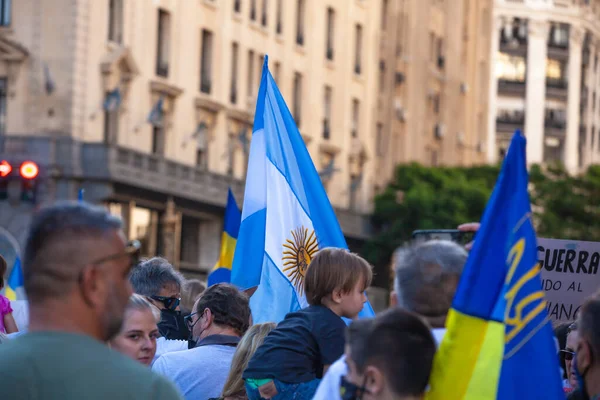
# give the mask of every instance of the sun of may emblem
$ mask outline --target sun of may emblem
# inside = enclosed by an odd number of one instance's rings
[[[284,248],[283,257],[283,270],[297,290],[302,293],[303,289],[305,273],[314,255],[318,249],[317,239],[314,231],[309,232],[308,228],[300,227],[290,232],[294,240],[289,239],[283,244]]]

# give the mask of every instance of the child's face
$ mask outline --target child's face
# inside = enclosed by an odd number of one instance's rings
[[[362,310],[364,304],[367,300],[366,296],[363,289],[364,287],[364,280],[361,278],[350,292],[341,294],[341,301],[340,303],[342,311],[342,316],[348,318],[352,319],[357,317],[358,313]]]

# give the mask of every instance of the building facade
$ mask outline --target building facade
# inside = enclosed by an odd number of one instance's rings
[[[391,0],[382,2],[381,31],[379,38],[382,57],[379,63],[379,111],[376,129],[376,153],[380,166],[376,184],[382,189],[392,177],[396,164],[415,161],[427,165],[468,165],[484,162],[487,113],[489,69],[489,22],[491,18],[491,0]]]
[[[600,124],[597,100],[600,83],[600,71],[598,63],[600,36],[600,0],[495,0],[493,16],[491,51],[493,72],[490,76],[490,110],[488,124],[487,157],[489,162],[494,162],[505,155],[511,136],[515,129],[522,129],[528,139],[527,154],[529,163],[561,162],[572,173],[580,172],[590,164],[600,162],[600,146],[598,139]]]
[[[288,103],[324,183],[351,248],[369,236],[368,218],[377,168],[374,130],[378,107],[377,87],[380,33],[381,1],[355,0],[0,0],[0,158],[15,165],[31,159],[41,166],[37,186],[38,203],[77,198],[80,188],[85,190],[85,200],[104,204],[123,218],[128,236],[142,242],[144,256],[163,255],[188,274],[204,277],[218,257],[227,189],[231,187],[241,205],[255,102],[265,54],[269,54],[269,68]],[[9,181],[6,200],[0,200],[0,224],[7,243],[22,243],[34,205],[21,202],[15,196],[16,181]]]

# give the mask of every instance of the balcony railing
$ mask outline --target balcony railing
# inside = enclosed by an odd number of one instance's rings
[[[498,90],[500,93],[515,94],[525,94],[525,85],[526,87],[525,81],[512,80],[504,79],[498,79]]]
[[[554,118],[546,117],[544,121],[544,126],[547,128],[563,130],[566,128],[566,121],[562,119],[558,119]]]
[[[103,143],[85,143],[75,140],[69,136],[11,136],[1,135],[0,140],[0,157],[12,161],[34,160],[40,166],[42,179],[73,179],[91,182],[89,193],[86,187],[86,198],[93,202],[108,200],[114,193],[115,187],[106,183],[116,184],[153,191],[221,207],[225,206],[228,188],[231,187],[238,200],[242,200],[244,189],[243,181],[229,176],[208,171],[205,167],[179,163],[154,154],[145,153],[123,147],[109,146]],[[360,239],[368,238],[372,232],[368,216],[345,209],[336,208],[335,211],[344,234],[350,237]]]

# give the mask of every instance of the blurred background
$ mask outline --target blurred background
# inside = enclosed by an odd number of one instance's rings
[[[376,265],[376,298],[386,299],[389,282],[387,264],[391,250],[417,228],[448,228],[480,218],[514,129],[523,129],[528,139],[528,162],[535,165],[532,192],[540,235],[551,235],[572,218],[570,231],[557,234],[587,241],[597,236],[593,221],[599,220],[600,171],[590,166],[600,160],[598,96],[600,36],[600,0],[0,0],[0,251],[11,266],[25,236],[32,211],[44,203],[62,199],[76,199],[82,189],[86,201],[102,204],[124,219],[127,235],[142,242],[144,256],[163,255],[188,276],[204,279],[218,257],[227,190],[230,186],[241,206],[253,115],[264,56],[269,54],[269,68],[289,106],[333,204],[350,248],[364,255]]]

